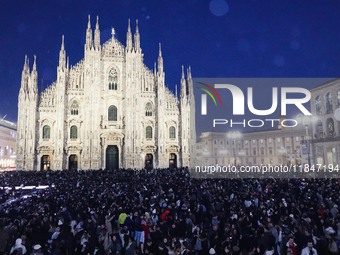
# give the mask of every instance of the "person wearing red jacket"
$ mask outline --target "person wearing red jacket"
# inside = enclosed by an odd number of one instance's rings
[[[295,240],[291,237],[288,241],[286,245],[287,249],[287,255],[297,255],[296,244],[294,241]]]

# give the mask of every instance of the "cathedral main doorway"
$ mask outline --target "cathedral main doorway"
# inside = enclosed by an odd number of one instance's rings
[[[175,153],[171,153],[169,159],[169,168],[172,169],[177,168],[177,155]]]
[[[106,150],[106,169],[111,169],[109,170],[118,169],[119,167],[119,151],[117,146],[115,145],[109,145]]]
[[[78,164],[77,155],[73,154],[69,156],[69,170],[77,170],[78,168]]]
[[[49,155],[43,155],[41,158],[41,165],[40,170],[50,170],[50,159]]]
[[[145,159],[145,168],[148,169],[153,169],[153,155],[151,154],[146,154]]]

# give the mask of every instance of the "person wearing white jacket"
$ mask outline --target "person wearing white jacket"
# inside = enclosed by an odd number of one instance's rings
[[[11,249],[10,252],[11,254],[16,251],[20,249],[21,250],[21,254],[25,254],[27,253],[27,249],[26,248],[22,243],[22,239],[21,238],[17,238],[19,239],[16,239],[15,244]]]
[[[306,247],[302,250],[301,255],[318,255],[317,251],[314,247],[313,249],[313,243],[314,242],[310,241],[307,243],[307,247]]]

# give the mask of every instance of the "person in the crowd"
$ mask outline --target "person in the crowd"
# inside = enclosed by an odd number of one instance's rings
[[[9,238],[9,234],[7,229],[4,228],[5,222],[2,222],[4,221],[0,219],[0,255],[4,255],[5,250],[7,245],[7,242]]]
[[[44,255],[42,251],[42,248],[40,244],[37,244],[33,246],[33,252],[32,250],[31,255]]]
[[[308,241],[307,246],[302,250],[301,255],[318,255],[317,251],[313,246],[313,241]]]
[[[129,238],[128,239],[127,244],[125,248],[125,253],[123,254],[128,255],[136,255],[136,251],[135,246],[131,237]]]
[[[27,253],[27,251],[26,247],[22,244],[23,240],[21,238],[17,238],[19,239],[16,239],[15,243],[12,247],[10,251],[10,254],[17,254],[15,253],[19,252],[19,254],[23,254],[23,255]]]
[[[289,255],[299,255],[297,254],[296,243],[294,241],[293,237],[290,237],[287,243],[286,244],[286,254]]]

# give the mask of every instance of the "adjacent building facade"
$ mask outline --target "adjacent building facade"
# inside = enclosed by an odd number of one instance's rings
[[[313,124],[313,136],[311,140],[311,144],[313,157],[313,162],[324,165],[333,164],[333,166],[340,164],[340,123],[334,116],[335,112],[340,106],[340,79],[337,79],[326,84],[321,85],[311,90],[312,97],[311,100],[311,109],[314,116],[316,116],[316,120]]]
[[[185,74],[182,66],[181,90],[179,96],[168,89],[165,83],[165,77],[161,47],[159,45],[159,55],[153,71],[144,65],[137,21],[134,36],[128,23],[126,47],[116,39],[114,29],[112,29],[112,38],[101,45],[98,17],[93,34],[89,17],[84,48],[84,58],[73,66],[69,66],[63,36],[59,57],[59,64],[57,68],[57,80],[39,94],[38,89],[38,74],[35,57],[31,72],[27,57],[25,59],[18,101],[17,170],[39,170],[140,168],[189,166],[195,153],[196,134],[195,129],[195,105],[193,93],[193,84],[190,67]]]
[[[0,119],[0,169],[4,169],[13,168],[15,167],[16,153],[16,126],[14,123],[7,121],[3,119]]]
[[[225,132],[205,132],[200,136],[200,140],[197,144],[197,164],[206,165],[270,165],[301,164],[303,157],[301,154],[301,143],[305,138],[305,129],[300,126],[293,128],[287,128],[272,130],[259,131],[239,133],[235,132],[223,133]]]

